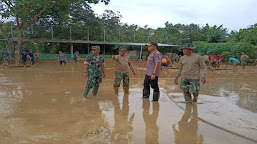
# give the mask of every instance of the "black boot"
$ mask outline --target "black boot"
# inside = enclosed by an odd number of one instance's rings
[[[154,92],[153,95],[153,101],[158,101],[160,96],[160,92]]]
[[[150,90],[143,89],[143,98],[149,98],[150,94]]]

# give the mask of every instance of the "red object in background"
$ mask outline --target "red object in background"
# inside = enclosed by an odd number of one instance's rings
[[[209,56],[209,60],[212,61],[219,61],[223,58],[219,55],[210,54]]]
[[[149,53],[149,51],[142,51],[142,55],[148,55]],[[137,51],[137,55],[139,56],[140,55],[140,51]]]
[[[216,55],[212,54],[209,55],[209,60],[217,58],[216,57]]]
[[[216,59],[218,60],[222,59],[220,55],[216,55]]]

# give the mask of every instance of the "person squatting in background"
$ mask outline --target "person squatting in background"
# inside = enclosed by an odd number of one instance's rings
[[[165,68],[166,68],[167,71],[168,69],[168,60],[165,56],[163,59],[162,57],[161,70],[163,66]]]

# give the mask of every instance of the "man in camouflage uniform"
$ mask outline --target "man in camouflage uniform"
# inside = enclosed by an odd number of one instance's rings
[[[247,66],[247,61],[249,58],[249,56],[244,53],[246,52],[242,52],[242,54],[240,58],[241,64],[243,69],[245,69],[246,64]]]
[[[0,53],[0,64],[2,64],[3,60],[3,55],[2,57],[3,50],[2,48],[2,51]]]
[[[126,55],[127,51],[126,48],[120,48],[119,51],[119,55],[113,56],[112,57],[115,62],[115,73],[114,88],[116,96],[118,93],[118,88],[120,87],[121,81],[122,79],[123,81],[123,85],[124,93],[127,94],[129,93],[129,80],[130,82],[129,73],[129,67],[135,76],[135,72],[132,64],[129,57]]]
[[[98,46],[93,46],[92,49],[92,55],[88,55],[84,63],[84,76],[88,78],[84,93],[83,98],[86,99],[89,92],[92,87],[93,89],[93,95],[96,96],[100,85],[102,82],[102,78],[106,77],[105,76],[104,65],[104,58],[100,56],[99,55],[100,51],[100,47]]]
[[[192,44],[186,44],[182,47],[184,55],[184,56],[180,58],[179,65],[179,70],[177,75],[175,79],[175,83],[178,84],[178,79],[181,75],[181,81],[180,88],[182,89],[186,103],[192,103],[191,93],[195,97],[193,98],[193,102],[197,102],[198,97],[200,88],[200,72],[201,68],[203,71],[203,75],[201,80],[203,85],[206,81],[207,68],[203,59],[200,55],[194,54],[193,51],[194,48]]]
[[[6,49],[3,49],[1,53],[3,64],[3,68],[7,68],[6,67],[8,68],[8,65],[10,61],[10,55],[7,51]]]

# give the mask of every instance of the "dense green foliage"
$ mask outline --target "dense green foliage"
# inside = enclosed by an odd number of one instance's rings
[[[214,55],[220,54],[223,56],[221,57],[228,58],[229,56],[233,56],[238,58],[240,57],[242,52],[248,53],[247,54],[251,57],[253,57],[254,51],[254,47],[252,44],[245,42],[233,42],[219,43],[215,43],[199,42],[197,41],[192,44],[196,47],[195,52],[201,55],[203,55],[216,54]]]
[[[234,56],[239,57],[242,51],[245,51],[250,57],[254,57],[254,48],[257,43],[257,24],[250,26],[247,28],[229,32],[223,25],[217,26],[211,26],[207,24],[204,26],[200,26],[196,24],[174,24],[166,22],[164,27],[153,29],[147,26],[141,27],[137,25],[129,25],[125,23],[121,23],[122,16],[120,12],[115,12],[111,10],[106,10],[102,15],[96,15],[91,8],[89,3],[96,3],[99,1],[93,0],[76,0],[66,1],[62,0],[52,1],[31,0],[25,1],[19,0],[15,0],[13,10],[6,4],[0,7],[1,18],[6,19],[1,26],[9,38],[20,36],[20,30],[16,20],[12,21],[6,20],[9,18],[18,18],[24,27],[23,36],[25,38],[63,39],[100,41],[117,42],[138,42],[142,43],[150,41],[156,41],[160,43],[175,44],[181,45],[185,43],[192,43],[197,47],[196,52],[202,55],[215,54],[222,54],[223,57]],[[61,50],[69,54],[70,50],[70,44],[58,43],[39,43],[23,42],[22,49],[31,49],[38,50],[43,53],[56,53]],[[105,47],[105,53],[110,54],[117,53],[119,46],[111,45],[101,45],[102,48]],[[92,45],[84,44],[74,44],[74,49],[79,51],[81,53],[88,53],[88,48]],[[161,53],[172,52],[181,53],[179,47],[168,48],[166,47],[160,47]],[[48,8],[32,23],[32,19],[46,7]],[[128,50],[138,50],[141,48],[137,46],[122,46],[128,48]],[[4,42],[0,42],[0,47],[7,45],[10,47],[11,43]],[[5,38],[4,33],[0,31],[0,38]],[[108,3],[110,0],[102,0],[102,2]],[[24,26],[29,25],[28,28]],[[1,2],[5,3],[5,0]]]

